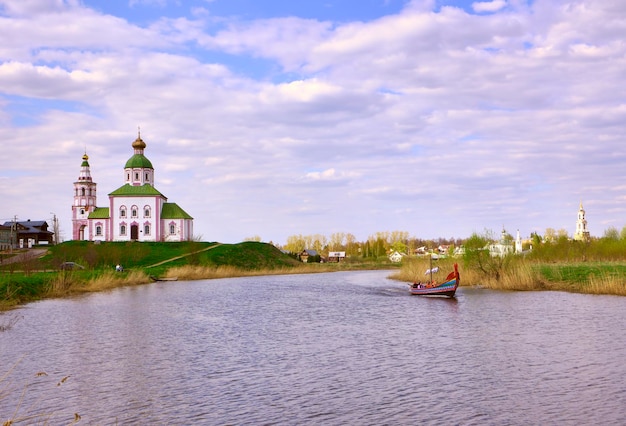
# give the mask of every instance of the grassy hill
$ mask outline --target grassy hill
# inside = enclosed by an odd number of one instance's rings
[[[150,276],[163,276],[172,268],[192,267],[201,268],[205,271],[227,268],[233,276],[252,271],[261,271],[270,273],[275,270],[285,271],[295,269],[303,264],[287,255],[272,245],[258,242],[245,242],[237,244],[221,244],[213,242],[189,242],[167,243],[133,242],[108,242],[97,244],[84,241],[71,241],[54,246],[50,246],[45,254],[38,258],[31,257],[21,262],[12,263],[5,257],[0,267],[0,309],[47,297],[56,297],[82,292],[97,291],[124,285],[142,284],[150,281]],[[59,269],[64,262],[75,262],[85,268],[69,271]],[[125,270],[122,274],[114,272],[117,264],[121,264]]]
[[[282,268],[301,264],[272,245],[258,242],[246,242],[235,244],[221,244],[213,242],[180,242],[168,243],[146,242],[109,242],[97,244],[85,241],[70,241],[49,248],[48,253],[31,265],[30,269],[56,270],[64,262],[75,262],[91,270],[112,268],[117,264],[123,265],[125,269],[157,268],[159,271],[173,266],[192,265],[222,266],[226,265],[244,269],[262,269]]]

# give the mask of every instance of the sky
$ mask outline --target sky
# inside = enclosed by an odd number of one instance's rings
[[[626,40],[626,3],[620,0],[499,0],[480,2],[445,0],[299,0],[0,0],[0,220],[59,220],[63,240],[71,239],[71,205],[83,155],[86,151],[98,192],[98,206],[108,206],[107,194],[124,184],[123,168],[140,128],[146,155],[155,168],[155,188],[194,217],[194,229],[197,239],[233,243],[256,237],[282,245],[293,235],[352,233],[359,242],[378,232],[403,231],[417,238],[463,238],[487,230],[527,236],[551,228],[574,234],[579,205],[582,201],[592,236],[602,236],[610,226],[621,230],[626,224]]]

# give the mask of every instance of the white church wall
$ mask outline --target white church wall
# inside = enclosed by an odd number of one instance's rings
[[[160,209],[160,205],[158,197],[110,197],[110,207],[112,227],[112,237],[113,241],[129,241],[133,240],[133,228],[137,227],[136,241],[159,241],[159,228],[155,225],[159,223]],[[149,229],[149,233],[146,233],[146,225]],[[146,209],[150,211],[146,216]],[[122,217],[122,211],[124,211],[124,215]]]

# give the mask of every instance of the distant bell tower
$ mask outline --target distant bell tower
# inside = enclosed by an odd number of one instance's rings
[[[574,235],[574,240],[581,241],[589,241],[590,238],[590,234],[587,228],[587,221],[585,217],[585,211],[583,207],[582,200],[579,206],[578,216],[576,224],[576,231]]]
[[[81,240],[90,239],[85,234],[88,224],[88,215],[93,212],[96,206],[96,183],[93,182],[90,172],[90,167],[88,162],[89,156],[85,153],[83,156],[78,180],[74,182],[74,200],[72,208],[72,214],[73,230],[72,234],[74,240]]]

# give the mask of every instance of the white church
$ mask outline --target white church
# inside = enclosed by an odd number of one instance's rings
[[[154,187],[154,169],[150,161],[144,155],[145,144],[139,133],[137,139],[132,143],[133,153],[124,168],[124,185],[108,194],[108,207],[97,207],[96,194],[96,184],[92,179],[87,154],[83,154],[81,167],[78,179],[74,184],[74,200],[72,208],[73,239],[95,241],[159,241],[168,242],[193,240],[193,218],[175,203],[167,203],[167,198]]]

